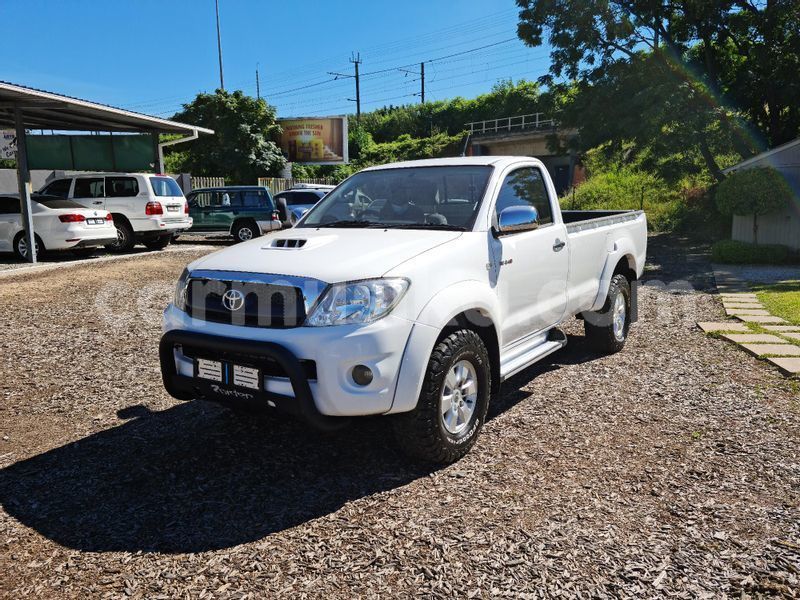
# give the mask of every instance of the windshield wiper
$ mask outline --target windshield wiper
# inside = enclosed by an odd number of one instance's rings
[[[447,224],[423,223],[408,223],[404,224],[388,224],[383,226],[387,228],[398,229],[427,229],[451,231],[467,231],[467,228],[462,226]]]
[[[314,227],[321,228],[334,228],[339,227],[346,228],[351,227],[349,228],[367,227],[375,225],[374,222],[366,220],[354,220],[339,220],[327,223],[318,224]]]

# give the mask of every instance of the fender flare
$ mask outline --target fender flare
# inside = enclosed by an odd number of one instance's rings
[[[595,311],[602,309],[606,299],[615,270],[619,262],[626,256],[630,256],[635,264],[629,265],[635,273],[639,272],[636,262],[636,250],[631,240],[627,237],[623,237],[615,240],[609,239],[607,243],[608,252],[604,266],[601,274],[598,292],[590,310]]]
[[[392,403],[388,414],[411,411],[416,407],[430,356],[443,329],[458,315],[470,310],[477,310],[494,324],[498,323],[499,308],[497,300],[485,284],[474,280],[468,280],[447,287],[436,294],[421,309],[405,347]]]

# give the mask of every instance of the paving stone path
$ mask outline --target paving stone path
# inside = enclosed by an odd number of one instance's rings
[[[781,318],[770,314],[745,282],[728,274],[715,270],[716,286],[721,298],[727,316],[739,321],[699,322],[698,326],[707,333],[719,334],[722,338],[737,344],[746,351],[771,363],[788,376],[800,377],[800,346],[792,342],[800,341],[800,326],[791,325]]]

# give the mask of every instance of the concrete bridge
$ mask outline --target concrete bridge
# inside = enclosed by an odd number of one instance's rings
[[[584,180],[584,172],[574,153],[550,150],[547,142],[554,136],[558,136],[561,147],[566,147],[568,142],[578,135],[576,129],[560,129],[554,119],[547,118],[542,112],[532,114],[468,123],[466,128],[470,135],[466,154],[475,156],[496,155],[530,156],[540,159],[546,166],[554,182],[558,194],[562,195],[571,188]]]

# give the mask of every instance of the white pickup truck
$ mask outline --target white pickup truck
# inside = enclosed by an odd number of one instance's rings
[[[561,211],[551,179],[540,160],[518,157],[473,157],[405,162],[366,169],[347,179],[317,204],[292,229],[216,252],[190,264],[177,284],[174,302],[165,311],[160,356],[164,386],[176,399],[209,399],[239,406],[273,407],[299,415],[316,427],[334,427],[354,415],[391,415],[399,445],[412,456],[439,463],[455,462],[473,446],[484,422],[490,398],[503,380],[563,347],[567,341],[558,324],[577,316],[584,319],[587,340],[600,352],[620,351],[636,316],[636,284],[645,266],[647,221],[642,211]]]

